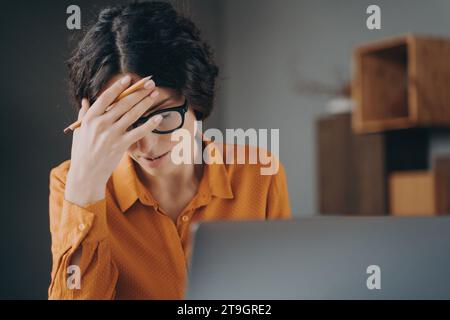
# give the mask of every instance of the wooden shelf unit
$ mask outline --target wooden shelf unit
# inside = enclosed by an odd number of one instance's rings
[[[329,215],[363,215],[368,216],[389,214],[388,176],[392,172],[410,170],[428,170],[429,131],[422,129],[416,129],[360,135],[353,133],[350,113],[323,116],[316,122],[317,156],[317,175],[318,179],[317,190],[318,210],[320,214]]]
[[[352,98],[355,104],[353,115],[353,128],[356,133],[369,133],[414,127],[445,127],[450,126],[450,39],[420,36],[408,34],[403,36],[380,41],[358,47],[353,51],[354,73],[352,83]]]

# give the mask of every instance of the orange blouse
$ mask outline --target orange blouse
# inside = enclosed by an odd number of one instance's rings
[[[176,223],[159,208],[158,204],[149,192],[140,181],[135,171],[134,162],[128,155],[124,156],[108,181],[105,199],[82,208],[64,199],[65,180],[70,164],[69,159],[50,171],[50,192],[49,201],[53,264],[48,294],[50,299],[182,299],[184,295],[190,251],[190,225],[198,221],[251,219],[256,220],[287,218],[291,217],[284,167],[280,162],[278,173],[271,175],[260,175],[261,164],[205,164],[203,174],[196,194],[190,202],[177,218]],[[80,261],[81,280],[79,289],[68,286],[69,268],[70,257],[82,245],[82,253]]]

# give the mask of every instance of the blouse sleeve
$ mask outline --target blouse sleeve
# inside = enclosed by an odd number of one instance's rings
[[[106,199],[102,200],[84,207],[79,206],[64,199],[65,179],[65,172],[59,166],[50,172],[50,190],[49,203],[52,261],[51,282],[48,291],[49,299],[113,299],[115,295],[115,289],[118,277],[118,270],[112,258],[107,236],[108,235],[106,219]],[[81,249],[81,257],[78,265],[70,265],[71,258],[78,249]]]

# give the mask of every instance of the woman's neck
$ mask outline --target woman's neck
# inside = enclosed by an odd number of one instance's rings
[[[174,171],[169,174],[162,176],[155,175],[151,175],[147,173],[144,173],[143,182],[144,186],[152,192],[152,194],[156,194],[162,191],[168,194],[174,195],[179,194],[180,191],[197,187],[200,181],[201,177],[201,171],[199,176],[197,165],[191,164],[182,164],[177,167]]]

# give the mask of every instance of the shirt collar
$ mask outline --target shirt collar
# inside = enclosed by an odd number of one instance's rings
[[[126,152],[111,176],[111,181],[118,204],[122,212],[126,212],[138,199],[141,203],[155,207],[157,206],[157,202],[148,190],[144,187],[137,174],[134,161]],[[198,191],[192,204],[193,206],[198,207],[208,204],[212,196],[225,199],[232,199],[234,196],[232,190],[231,183],[224,161],[213,163],[204,162],[204,171],[199,186]],[[212,147],[220,152],[220,158],[223,160],[223,154],[214,142],[204,139],[205,147],[208,146],[210,151]]]

